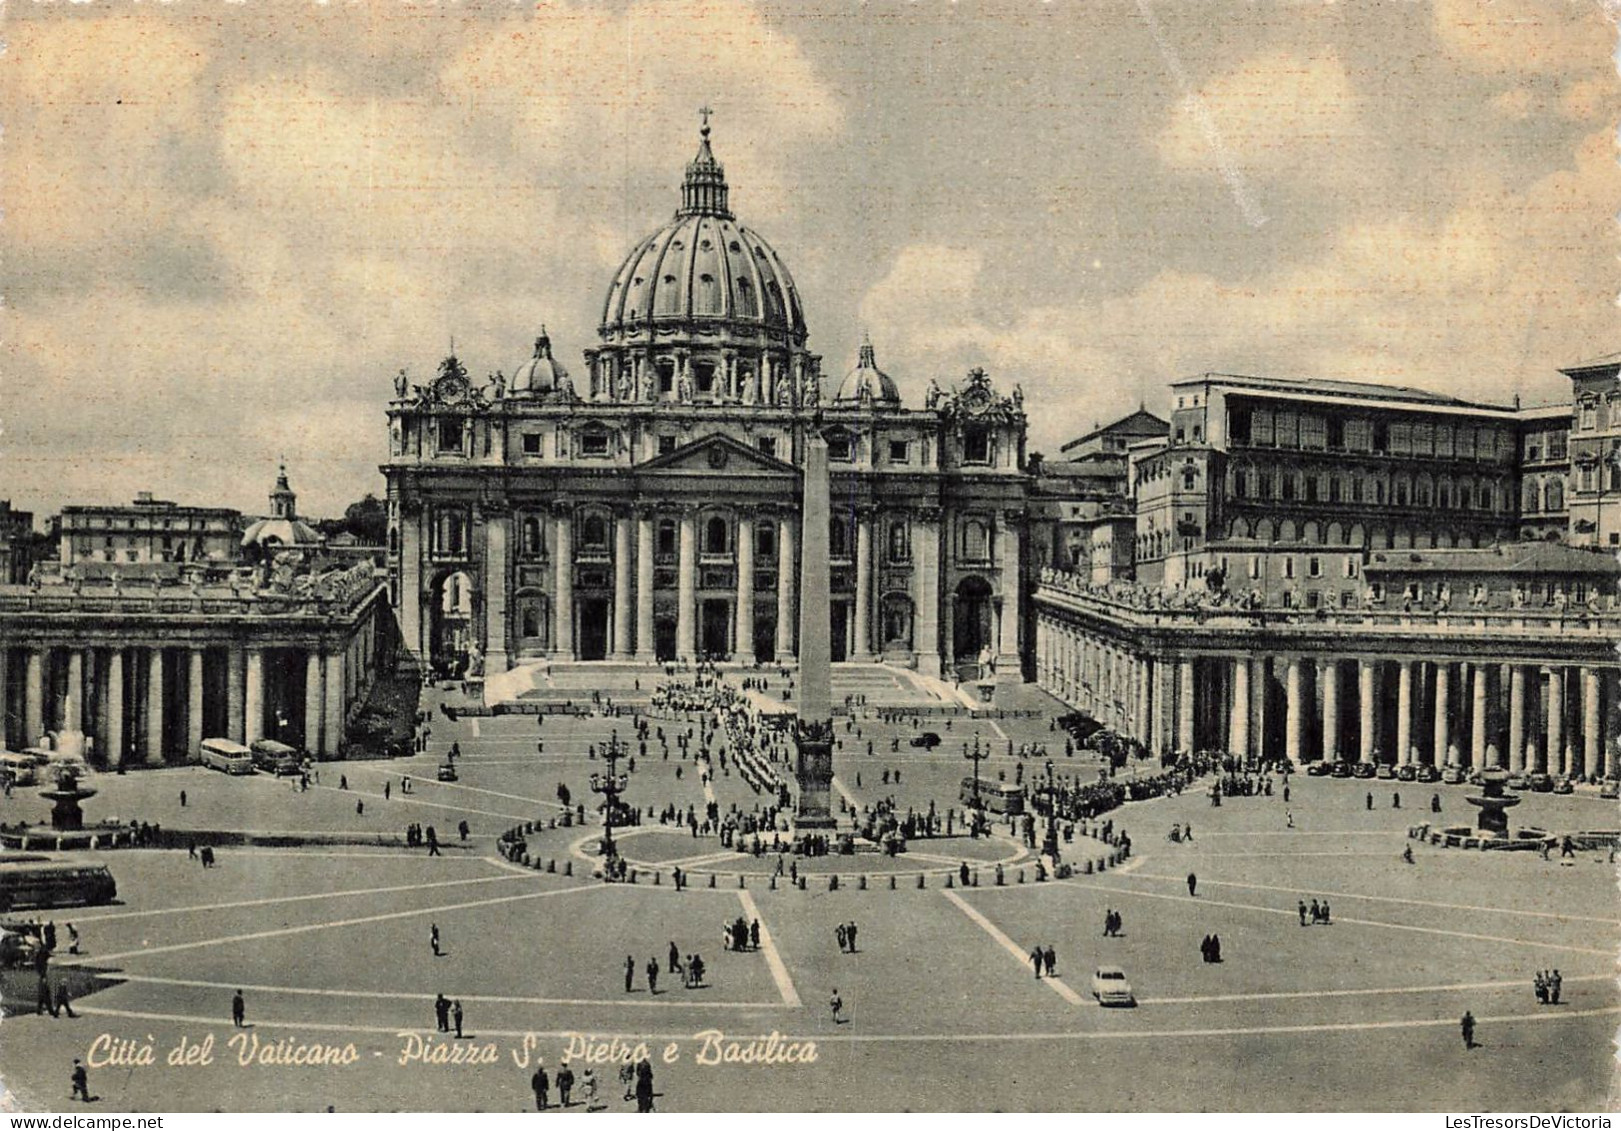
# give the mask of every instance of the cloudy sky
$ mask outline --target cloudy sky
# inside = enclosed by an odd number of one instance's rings
[[[706,101],[739,216],[778,248],[800,287],[815,348],[834,379],[851,365],[864,328],[909,399],[977,364],[1026,391],[1034,448],[1047,449],[1140,401],[1163,407],[1166,380],[1206,369],[1389,380],[1482,398],[1551,401],[1569,389],[1555,367],[1618,349],[1615,29],[1596,0],[1437,0],[1433,3],[892,3],[364,4],[18,4],[4,24],[0,366],[0,496],[45,514],[69,502],[128,500],[136,489],[258,511],[284,453],[305,513],[331,513],[381,482],[385,403],[398,368],[426,377],[450,342],[475,376],[519,365],[542,321],[576,373],[619,258],[672,212]]]

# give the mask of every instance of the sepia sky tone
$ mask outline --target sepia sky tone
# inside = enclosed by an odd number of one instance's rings
[[[475,377],[520,365],[541,322],[576,376],[614,270],[634,242],[670,217],[706,101],[740,221],[761,232],[790,266],[830,384],[852,366],[863,329],[910,402],[976,364],[1025,391],[1033,449],[1046,450],[1141,401],[1163,409],[1167,380],[1201,370],[1385,380],[1483,399],[1549,401],[1569,394],[1556,367],[1618,350],[1615,210],[1621,206],[1614,26],[1594,0],[1437,0],[1433,3],[900,3],[366,4],[27,4],[12,2],[0,67],[3,317],[0,332],[0,497],[44,515],[67,503],[126,501],[137,491],[260,512],[283,453],[304,514],[331,514],[381,483],[386,403],[398,368],[426,380],[450,342]]]

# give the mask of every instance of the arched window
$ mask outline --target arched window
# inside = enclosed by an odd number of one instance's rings
[[[1564,509],[1563,488],[1562,480],[1556,478],[1547,481],[1545,491],[1545,509],[1550,512],[1556,512]]]
[[[720,516],[711,516],[705,524],[704,543],[704,553],[719,555],[728,553],[728,528],[726,520]]]
[[[678,538],[676,524],[674,520],[666,518],[659,522],[657,534],[657,554],[673,556],[677,554],[678,550],[677,542]]]
[[[529,557],[537,557],[543,554],[542,528],[539,519],[532,515],[523,519],[521,529],[521,549],[524,556]]]
[[[581,542],[583,547],[593,549],[605,549],[607,545],[607,525],[605,519],[599,514],[592,513],[585,516],[581,525]]]
[[[903,521],[896,520],[891,522],[888,529],[888,558],[893,563],[903,563],[910,560],[910,550],[907,524]]]
[[[965,560],[974,561],[983,561],[989,559],[989,531],[987,525],[980,519],[971,518],[965,521],[962,528],[962,553]]]
[[[1541,495],[1538,484],[1534,481],[1525,482],[1523,509],[1528,513],[1534,513],[1539,510]]]
[[[398,553],[399,549],[399,532],[397,528],[391,526],[388,533],[389,545],[389,549],[390,553]]]
[[[739,314],[746,316],[754,316],[757,312],[757,301],[751,283],[747,278],[738,278],[737,283],[737,301]]]
[[[829,555],[833,558],[844,560],[851,558],[851,516],[846,513],[834,512],[830,517],[829,542]]]

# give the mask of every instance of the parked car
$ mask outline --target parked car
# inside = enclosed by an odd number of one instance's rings
[[[453,763],[447,761],[438,765],[436,776],[438,781],[445,782],[454,782],[458,780],[458,775]]]
[[[1321,760],[1307,764],[1306,770],[1307,776],[1326,776],[1330,774],[1334,764],[1326,760]]]
[[[1405,764],[1396,768],[1396,778],[1401,781],[1408,782],[1416,781],[1418,768],[1417,766],[1410,764]]]
[[[1526,779],[1529,789],[1534,792],[1543,793],[1554,792],[1554,779],[1547,773],[1533,773],[1528,775]]]
[[[1455,765],[1448,765],[1441,771],[1441,779],[1444,784],[1456,785],[1465,783],[1467,775],[1463,767]]]
[[[1353,776],[1353,764],[1345,761],[1336,761],[1331,768],[1331,776],[1335,778],[1349,778]]]
[[[1395,780],[1397,777],[1397,767],[1391,764],[1385,763],[1381,763],[1376,768],[1376,778],[1383,780]]]
[[[1603,782],[1600,788],[1600,797],[1604,799],[1618,799],[1621,795],[1621,782],[1613,778],[1607,778]]]
[[[914,737],[910,740],[910,747],[931,750],[940,745],[942,740],[939,734],[929,731]]]
[[[1527,776],[1522,773],[1509,775],[1505,783],[1508,789],[1523,791],[1529,789],[1529,782]]]
[[[1371,763],[1357,762],[1352,765],[1352,776],[1359,779],[1370,779],[1375,778],[1377,771],[1375,765]]]
[[[1092,994],[1101,1006],[1135,1006],[1136,1002],[1132,989],[1122,968],[1115,966],[1101,966],[1096,969],[1092,979]]]
[[[1574,786],[1572,781],[1568,778],[1561,778],[1554,784],[1553,793],[1560,795],[1568,795],[1574,793]]]
[[[1416,767],[1413,780],[1423,783],[1434,783],[1442,780],[1442,772],[1431,765],[1424,764]]]

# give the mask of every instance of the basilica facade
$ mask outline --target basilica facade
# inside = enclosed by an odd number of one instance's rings
[[[819,432],[829,444],[832,482],[830,619],[834,660],[887,660],[937,676],[962,663],[990,662],[1004,679],[1022,672],[1029,580],[1026,422],[1019,390],[1003,393],[978,369],[947,389],[931,381],[922,407],[907,407],[869,342],[842,381],[825,383],[797,290],[782,256],[732,213],[723,167],[712,153],[706,124],[674,217],[633,247],[607,287],[597,338],[576,378],[559,360],[544,328],[518,370],[476,383],[454,355],[423,385],[400,373],[388,411],[389,571],[404,647],[442,671],[499,671],[535,659],[648,662],[708,658],[740,663],[791,662],[796,652],[800,479],[807,437]]]

